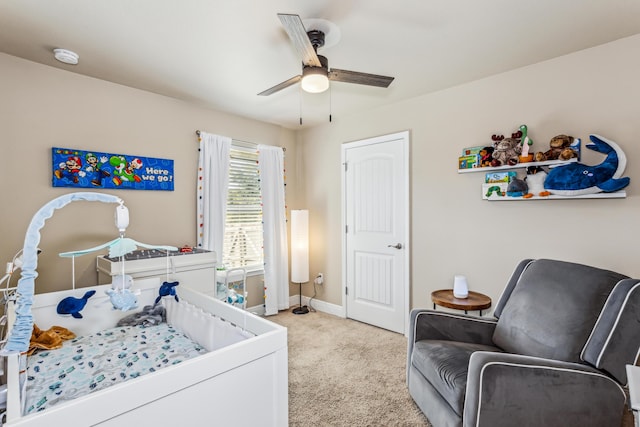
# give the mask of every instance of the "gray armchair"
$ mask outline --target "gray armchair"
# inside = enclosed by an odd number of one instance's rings
[[[407,381],[410,395],[435,427],[450,426],[537,426],[621,426],[626,396],[623,386],[627,383],[625,364],[635,364],[640,348],[640,281],[606,270],[568,262],[541,259],[520,261],[494,310],[494,318],[483,318],[440,311],[416,309],[411,312],[407,368]]]

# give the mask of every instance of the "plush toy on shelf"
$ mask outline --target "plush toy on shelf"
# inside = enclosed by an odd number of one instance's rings
[[[600,136],[592,134],[589,139],[593,142],[585,146],[589,149],[606,155],[605,159],[602,163],[592,166],[579,163],[571,163],[551,169],[545,181],[544,188],[553,194],[563,196],[573,196],[606,192],[616,192],[628,186],[630,181],[630,177],[622,177],[626,164],[626,157],[623,151],[615,142]]]
[[[550,149],[545,152],[537,152],[534,160],[538,162],[552,160],[568,160],[572,158],[578,158],[580,140],[568,135],[561,134],[552,138],[549,143]]]
[[[529,153],[530,148],[534,141],[528,136],[528,130],[527,126],[523,124],[519,129],[521,142],[520,143],[522,148],[521,153],[518,160],[522,163],[527,162],[531,162],[533,159],[533,154]]]
[[[508,165],[513,166],[517,164],[519,160],[519,156],[522,150],[522,146],[520,144],[520,140],[512,135],[512,137],[499,139],[493,152],[491,166],[495,167]]]
[[[527,183],[522,179],[516,177],[512,179],[507,188],[507,197],[521,197],[525,196],[528,192],[528,187]]]
[[[494,147],[492,146],[486,146],[481,149],[479,153],[480,159],[480,167],[490,167],[491,165],[492,159],[492,155],[494,151]]]
[[[528,193],[523,196],[525,198],[531,198],[535,196],[546,197],[552,194],[544,188],[544,184],[547,174],[542,167],[536,166],[529,166],[527,169],[527,175],[525,179],[528,185]]]

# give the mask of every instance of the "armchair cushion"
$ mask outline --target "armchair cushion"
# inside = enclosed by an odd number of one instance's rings
[[[502,311],[493,336],[493,343],[507,352],[573,362],[581,362],[580,354],[611,291],[619,281],[628,277],[614,272],[584,265],[560,261],[542,259],[527,264]]]
[[[464,404],[464,397],[467,379],[467,372],[471,355],[477,351],[500,351],[497,347],[485,345],[441,340],[426,340],[416,342],[412,354],[412,366],[422,374],[458,415],[462,416]]]

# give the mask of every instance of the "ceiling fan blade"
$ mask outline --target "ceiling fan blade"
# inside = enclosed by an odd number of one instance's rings
[[[262,96],[267,96],[277,92],[290,86],[295,84],[300,81],[302,77],[301,75],[297,75],[262,92],[257,95]]]
[[[336,69],[334,67],[328,74],[329,80],[350,83],[381,87],[388,87],[395,77],[392,77],[352,71]]]
[[[287,33],[300,57],[302,58],[302,63],[307,66],[321,67],[322,65],[317,55],[315,50],[308,37],[307,32],[299,15],[289,14],[277,14],[284,28]]]

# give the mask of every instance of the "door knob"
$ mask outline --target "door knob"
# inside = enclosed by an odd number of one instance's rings
[[[388,245],[388,247],[399,249],[403,249],[401,248],[403,247],[401,243],[398,243],[394,245]]]

